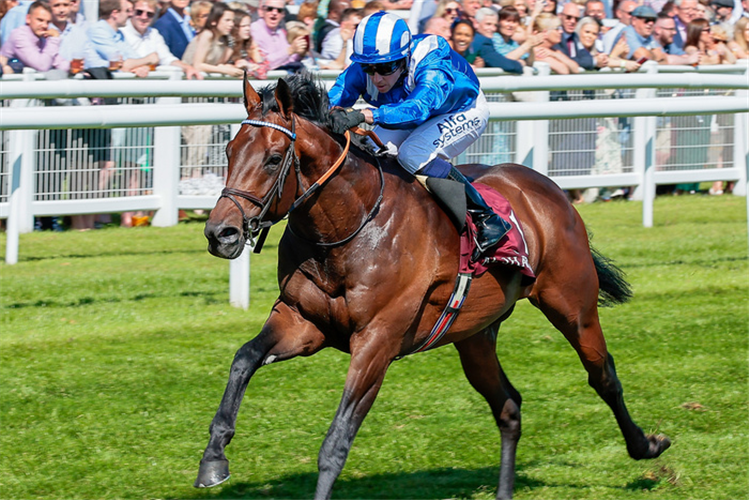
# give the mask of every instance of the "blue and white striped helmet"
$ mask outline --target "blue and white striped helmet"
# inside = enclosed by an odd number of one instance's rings
[[[359,24],[354,35],[352,61],[365,64],[375,64],[389,62],[405,58],[409,56],[411,45],[411,34],[407,24],[403,19],[395,15],[380,11],[364,18]]]

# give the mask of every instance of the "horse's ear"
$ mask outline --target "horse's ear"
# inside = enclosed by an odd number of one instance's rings
[[[275,98],[279,107],[280,112],[285,119],[290,119],[290,116],[293,111],[293,99],[290,88],[284,79],[279,79],[275,91]]]
[[[252,108],[261,103],[261,98],[252,86],[249,81],[248,75],[245,70],[244,77],[244,85],[243,89],[245,106],[248,113],[249,114]]]

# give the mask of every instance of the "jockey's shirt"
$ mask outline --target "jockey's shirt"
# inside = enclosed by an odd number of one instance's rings
[[[433,35],[420,35],[413,38],[408,69],[390,91],[381,94],[362,69],[359,63],[354,62],[339,76],[329,93],[330,105],[335,106],[349,107],[354,105],[360,96],[368,103],[378,109],[373,109],[374,123],[386,128],[408,129],[413,128],[425,122],[432,117],[465,110],[473,106],[480,91],[478,79],[467,61],[452,49],[444,38]]]

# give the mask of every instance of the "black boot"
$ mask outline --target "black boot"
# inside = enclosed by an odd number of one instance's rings
[[[478,260],[486,251],[498,244],[511,228],[511,224],[503,219],[492,210],[486,203],[481,195],[463,175],[453,166],[447,178],[464,183],[468,207],[468,211],[471,215],[477,230],[476,239],[477,248],[472,257],[474,261]]]

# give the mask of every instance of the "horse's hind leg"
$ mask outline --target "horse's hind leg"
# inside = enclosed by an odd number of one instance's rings
[[[521,396],[510,383],[502,369],[496,354],[496,340],[499,322],[485,330],[455,344],[459,354],[464,371],[470,383],[488,402],[501,433],[501,460],[497,499],[508,499],[512,497],[514,484],[516,451],[521,432],[521,420],[520,416]]]
[[[210,426],[210,439],[200,463],[199,472],[194,487],[211,487],[226,481],[229,477],[228,461],[225,456],[224,451],[234,435],[237,416],[241,402],[250,379],[257,369],[263,365],[292,358],[301,355],[310,355],[324,346],[324,336],[311,324],[307,322],[293,310],[279,301],[259,335],[241,347],[237,352],[232,363],[228,382],[222,400]]]
[[[541,310],[556,328],[562,332],[578,354],[588,374],[588,382],[612,410],[625,440],[629,455],[635,459],[656,458],[671,445],[669,439],[662,435],[646,435],[640,427],[636,425],[629,414],[624,401],[622,387],[616,373],[613,358],[608,352],[599,321],[597,306],[598,288],[588,284],[597,282],[592,261],[588,269],[570,269],[571,266],[559,272],[568,274],[552,278],[548,275],[539,277],[535,287],[536,292],[530,297],[531,302]]]

